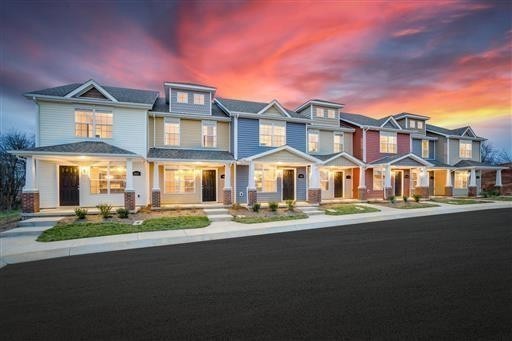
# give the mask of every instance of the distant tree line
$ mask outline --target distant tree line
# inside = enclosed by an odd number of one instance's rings
[[[0,135],[0,210],[7,210],[17,208],[20,203],[20,194],[25,182],[25,160],[17,157],[7,152],[10,150],[24,149],[34,147],[34,136],[18,131],[11,131]]]
[[[495,165],[512,162],[512,156],[511,152],[504,149],[500,150],[496,149],[490,142],[484,141],[481,145],[481,162]]]

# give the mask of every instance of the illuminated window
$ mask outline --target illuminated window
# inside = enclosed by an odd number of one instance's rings
[[[261,146],[275,147],[284,145],[286,142],[286,122],[282,121],[268,121],[260,120],[259,125],[259,140]]]
[[[94,110],[75,110],[75,136],[81,137],[98,138],[112,138],[113,115],[112,113]]]
[[[384,171],[379,169],[375,169],[374,167],[373,172],[373,190],[383,190],[384,175]]]
[[[320,170],[320,186],[323,191],[328,191],[329,189],[329,171],[327,170]]]
[[[429,141],[427,140],[422,140],[422,157],[424,158],[428,158],[429,156]]]
[[[205,97],[205,95],[203,94],[194,94],[193,96],[194,104],[199,105],[204,105]]]
[[[166,168],[164,172],[164,192],[170,194],[174,194],[195,193],[195,173],[193,169],[168,169]]]
[[[416,121],[414,120],[409,120],[409,127],[412,128],[416,128]]]
[[[455,171],[454,174],[454,187],[458,189],[464,189],[468,187],[468,183],[469,173],[466,171]]]
[[[315,130],[310,130],[308,133],[308,151],[311,152],[318,152],[319,148],[319,132]]]
[[[336,117],[336,111],[333,109],[329,109],[328,108],[327,113],[328,118],[335,119]]]
[[[188,103],[188,93],[184,92],[177,92],[177,102],[180,103]]]
[[[343,151],[343,133],[334,133],[334,153],[344,152]]]
[[[203,147],[213,147],[213,148],[217,146],[217,125],[215,121],[202,121],[202,143]]]
[[[165,145],[179,146],[180,144],[180,121],[179,119],[169,118],[165,118],[164,125],[164,141]]]
[[[322,117],[323,119],[324,115],[324,110],[323,108],[319,108],[317,107],[315,111],[316,118],[317,117]]]
[[[123,193],[126,185],[126,168],[124,163],[120,162],[110,162],[109,164],[98,166],[92,166],[90,169],[90,190],[91,194],[104,194]]]
[[[472,142],[470,141],[466,141],[460,140],[459,143],[459,157],[462,158],[471,158],[472,156]]]
[[[417,121],[417,128],[419,129],[423,129],[423,122],[421,121]]]
[[[383,153],[397,153],[397,134],[393,132],[389,132],[381,131],[380,134],[380,152]]]
[[[254,175],[255,177],[255,182],[257,191],[262,192],[277,192],[277,183],[276,168],[271,166],[259,165],[255,167]]]
[[[419,174],[417,170],[411,170],[411,187],[414,188],[418,187],[419,185]]]

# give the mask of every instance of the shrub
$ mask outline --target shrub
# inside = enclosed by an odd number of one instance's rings
[[[100,211],[100,213],[103,218],[107,218],[111,217],[111,214],[112,206],[108,204],[100,204],[96,206]]]
[[[234,210],[238,210],[242,208],[242,206],[238,203],[233,203],[232,205],[232,209]]]
[[[278,203],[276,202],[270,202],[269,205],[270,210],[273,212],[277,211],[278,205]]]
[[[418,203],[420,201],[421,197],[422,196],[418,194],[414,194],[413,197],[416,203]]]
[[[288,208],[289,211],[293,211],[295,206],[295,201],[293,200],[286,200],[286,204]]]
[[[404,203],[407,203],[408,201],[408,197],[404,195],[403,198]]]
[[[388,199],[393,205],[396,201],[396,197],[392,195],[392,197],[391,195]]]
[[[75,212],[75,214],[78,218],[79,219],[84,219],[86,216],[88,212],[88,210],[84,208],[76,208],[74,212]]]
[[[255,212],[259,212],[260,208],[261,208],[261,204],[260,203],[256,203],[252,205],[252,210]]]
[[[117,214],[119,218],[128,218],[129,212],[130,211],[124,208],[120,208],[116,210]]]

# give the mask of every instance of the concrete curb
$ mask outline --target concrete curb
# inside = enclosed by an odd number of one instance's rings
[[[492,203],[468,205],[439,205],[441,207],[416,209],[410,211],[390,208],[383,209],[379,212],[357,214],[342,216],[330,216],[335,218],[323,221],[311,221],[320,216],[297,221],[278,222],[249,225],[239,224],[239,229],[224,231],[184,230],[174,231],[159,231],[133,234],[119,235],[122,240],[109,242],[107,237],[99,237],[51,243],[61,243],[72,242],[79,245],[61,246],[56,245],[53,249],[8,254],[0,256],[0,268],[6,264],[12,264],[54,258],[103,252],[116,251],[149,247],[180,244],[261,235],[332,227],[409,218],[457,213],[463,212],[506,208],[512,208],[512,202],[506,203]],[[216,226],[223,225],[220,221]]]

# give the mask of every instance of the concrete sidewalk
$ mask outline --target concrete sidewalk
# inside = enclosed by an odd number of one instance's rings
[[[20,228],[25,230],[14,229],[0,234],[0,267],[3,265],[52,258],[102,252],[176,244],[268,234],[365,223],[433,215],[502,208],[512,208],[512,202],[496,202],[492,203],[465,205],[453,205],[437,203],[439,207],[415,209],[401,209],[391,208],[379,205],[360,204],[378,208],[380,212],[344,215],[339,216],[319,215],[312,216],[306,219],[253,224],[243,224],[231,221],[212,222],[207,228],[137,233],[51,242],[39,242],[35,240],[40,232],[52,227],[54,223],[48,225],[29,228]],[[33,229],[31,233],[25,233],[27,229]]]

